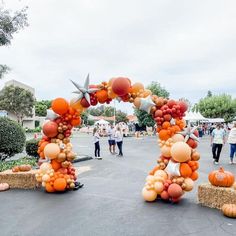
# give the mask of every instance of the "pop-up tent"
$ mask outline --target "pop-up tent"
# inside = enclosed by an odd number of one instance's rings
[[[207,122],[208,120],[207,118],[203,117],[201,113],[199,112],[191,112],[191,111],[185,114],[187,115],[183,118],[186,120],[191,122],[192,121],[194,122],[199,121],[203,121]]]

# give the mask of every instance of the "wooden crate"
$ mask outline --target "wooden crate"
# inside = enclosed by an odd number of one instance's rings
[[[8,183],[10,187],[10,188],[29,189],[34,189],[38,187],[39,187],[39,185],[35,178],[36,170],[32,170],[25,172],[12,172],[12,170],[7,170],[3,172],[0,172],[0,183]]]
[[[205,183],[198,186],[198,202],[204,206],[208,206],[206,207],[221,209],[221,207],[225,204],[230,204],[228,203],[235,204],[236,204],[236,190],[235,190],[232,188],[220,187],[216,187],[212,185],[209,183]]]

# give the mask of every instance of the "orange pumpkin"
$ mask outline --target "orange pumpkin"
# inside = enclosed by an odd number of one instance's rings
[[[54,189],[57,191],[64,191],[66,188],[67,183],[65,179],[62,177],[58,178],[54,181]],[[64,175],[60,175],[58,176],[62,176]]]
[[[228,171],[224,171],[224,170],[221,166],[219,170],[212,171],[209,175],[208,178],[211,184],[215,186],[224,187],[231,187],[234,183],[234,179],[235,179],[233,174],[232,173]]]
[[[180,173],[182,177],[186,178],[191,176],[192,174],[192,170],[190,166],[186,163],[181,163],[180,166]]]
[[[221,207],[223,208],[221,209],[224,215],[231,218],[236,218],[236,204],[225,204]]]
[[[107,90],[103,90],[105,89],[101,90],[100,90],[96,92],[96,96],[99,103],[103,103],[102,104],[106,102],[108,98],[108,94]]]
[[[62,115],[66,113],[67,113],[67,112],[69,108],[69,103],[63,98],[57,98],[53,100],[52,103],[51,108],[52,106],[52,110],[56,113],[60,115]]]

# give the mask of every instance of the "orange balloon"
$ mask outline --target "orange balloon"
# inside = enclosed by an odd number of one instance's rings
[[[134,85],[133,83],[132,89],[132,93],[136,93],[141,92],[144,90],[144,87],[142,83],[135,83]]]
[[[100,90],[96,92],[96,96],[99,103],[103,103],[102,104],[106,102],[108,98],[108,94],[107,90],[103,90],[105,89],[101,90]]]
[[[168,135],[168,130],[164,130],[164,129],[160,131],[159,134],[159,138],[162,140],[167,140],[171,137],[169,133]]]
[[[45,187],[46,191],[50,193],[55,192],[55,189],[52,187],[50,183],[46,183]]]
[[[141,94],[142,97],[144,98],[150,96],[148,95],[152,95],[152,94],[151,90],[145,89]]]
[[[67,183],[65,179],[60,177],[61,178],[57,178],[54,182],[54,189],[57,191],[64,191],[66,188]]]
[[[61,164],[54,159],[51,161],[52,168],[56,171],[61,168]]]
[[[54,159],[58,157],[57,156],[60,152],[60,146],[59,148],[58,144],[52,143],[50,143],[46,145],[44,149],[44,155],[50,159]]]
[[[75,126],[75,127],[80,125],[81,123],[81,118],[79,117],[75,119],[72,119],[71,121],[71,125]]]
[[[51,107],[54,112],[60,115],[62,115],[66,113],[67,113],[68,109],[69,109],[69,105],[67,101],[63,98],[57,98],[53,100],[52,103]]]

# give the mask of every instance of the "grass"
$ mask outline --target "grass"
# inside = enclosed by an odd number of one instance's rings
[[[36,166],[37,164],[37,159],[35,158],[28,157],[24,157],[17,160],[5,161],[0,161],[0,172],[4,171],[8,169],[12,169],[15,166],[27,164],[30,164],[32,166]]]

